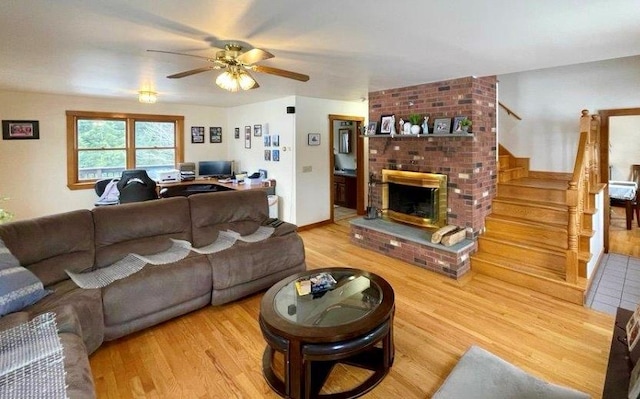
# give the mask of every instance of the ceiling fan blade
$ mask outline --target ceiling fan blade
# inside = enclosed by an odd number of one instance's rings
[[[213,66],[205,66],[207,67],[203,67],[178,73],[171,75],[167,76],[167,78],[172,79],[182,78],[188,76],[203,72],[204,72],[215,69],[215,67]]]
[[[251,91],[252,89],[256,89],[260,87],[259,83],[257,81],[253,75],[252,75],[247,71],[245,71],[247,74],[248,75],[253,79],[255,83],[253,87],[252,86]]]
[[[240,55],[235,59],[241,63],[247,65],[255,64],[255,63],[275,57],[274,55],[264,50],[255,48]]]
[[[190,54],[175,52],[170,51],[156,50],[148,49],[147,52],[153,52],[169,54],[185,56],[193,57],[207,60],[211,62],[216,62],[215,58],[208,57]]]
[[[305,82],[309,80],[309,76],[302,74],[289,71],[281,69],[271,67],[258,65],[251,65],[250,69],[257,72],[266,73],[283,77]]]

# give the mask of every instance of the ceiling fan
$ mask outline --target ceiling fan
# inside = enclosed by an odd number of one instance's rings
[[[309,80],[309,76],[302,74],[268,66],[256,65],[257,63],[274,57],[274,55],[264,50],[256,48],[246,51],[244,51],[242,46],[237,44],[227,44],[224,50],[217,51],[215,58],[177,52],[158,50],[148,50],[146,51],[194,57],[204,59],[213,64],[202,67],[170,75],[166,78],[177,79],[212,70],[225,70],[216,78],[216,84],[222,88],[234,92],[240,90],[247,90],[259,87],[259,85],[251,75],[249,71],[254,72],[265,73],[305,82]]]

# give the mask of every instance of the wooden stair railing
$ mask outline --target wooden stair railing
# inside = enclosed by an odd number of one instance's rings
[[[566,255],[566,283],[577,284],[579,277],[586,277],[586,267],[579,267],[580,239],[585,211],[593,209],[592,197],[591,193],[596,190],[600,179],[598,157],[600,144],[599,119],[597,115],[590,116],[588,110],[583,110],[580,122],[580,136],[577,155],[571,180],[568,185],[566,196],[566,201],[569,213],[568,224],[568,242]]]

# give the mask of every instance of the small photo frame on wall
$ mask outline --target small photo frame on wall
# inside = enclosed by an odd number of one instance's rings
[[[270,147],[271,145],[271,136],[269,135],[264,135],[263,138],[263,142],[265,147]]]
[[[392,132],[394,121],[394,115],[383,115],[381,116],[380,127],[380,134],[389,134]]]
[[[277,134],[272,136],[272,146],[275,147],[279,147],[279,134],[278,136]]]
[[[210,143],[221,143],[222,141],[222,128],[220,127],[210,127]]]
[[[2,120],[3,138],[5,140],[14,140],[35,139],[39,139],[39,121],[10,120]]]
[[[251,126],[245,126],[245,142],[244,146],[246,149],[250,149],[251,147]]]
[[[266,161],[270,161],[271,159],[271,150],[264,150],[264,160]]]
[[[277,162],[279,162],[280,158],[280,151],[278,150],[272,150],[272,161]]]
[[[451,118],[438,118],[434,120],[434,124],[433,133],[436,134],[440,134],[451,133]]]
[[[321,137],[319,133],[309,133],[308,136],[308,145],[311,146],[319,146]]]
[[[204,143],[205,139],[204,140],[205,128],[204,126],[192,126],[191,129],[191,142],[194,143]]]
[[[234,130],[234,137],[235,139],[239,139],[240,137],[240,128],[238,127],[237,126]]]
[[[256,125],[254,125],[254,136],[257,137],[261,137],[262,135],[262,125],[258,124]]]

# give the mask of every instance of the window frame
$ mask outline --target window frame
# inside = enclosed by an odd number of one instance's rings
[[[135,127],[135,122],[168,122],[175,123],[175,164],[184,162],[184,116],[128,113],[95,112],[89,111],[66,111],[67,129],[67,187],[72,190],[93,189],[97,179],[79,181],[78,166],[78,150],[77,123],[78,119],[101,119],[124,120],[126,127],[126,139],[125,143],[126,159],[126,168],[131,169],[135,167],[135,152],[136,152],[134,131]]]

